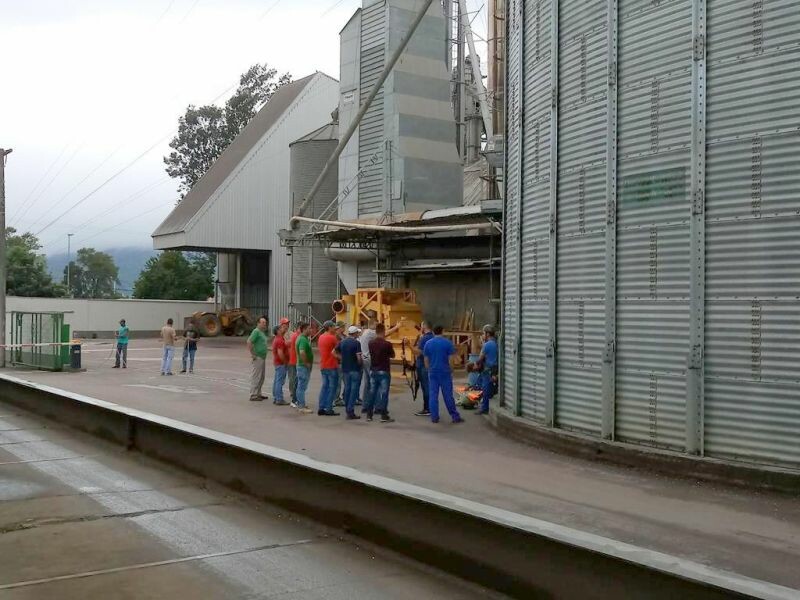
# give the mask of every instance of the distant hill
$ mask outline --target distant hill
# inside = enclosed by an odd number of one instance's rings
[[[120,285],[117,291],[126,296],[132,295],[133,285],[148,259],[159,254],[151,248],[133,247],[122,247],[124,248],[98,249],[111,255],[119,269]],[[63,278],[63,272],[68,260],[66,253],[47,255],[48,269],[54,278],[60,282]],[[74,251],[71,259],[76,260]]]

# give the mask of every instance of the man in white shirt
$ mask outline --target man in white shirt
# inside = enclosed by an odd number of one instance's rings
[[[369,351],[369,343],[376,338],[375,328],[377,324],[374,313],[370,312],[369,319],[360,336],[359,341],[361,345],[362,357],[362,382],[363,382],[361,399],[364,403],[369,399],[370,389],[370,373],[371,363]]]

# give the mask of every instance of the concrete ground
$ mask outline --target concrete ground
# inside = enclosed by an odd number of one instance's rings
[[[800,502],[790,496],[703,483],[571,458],[509,440],[498,435],[483,418],[465,412],[466,424],[453,426],[445,419],[438,425],[412,414],[421,406],[411,402],[409,390],[399,376],[394,379],[390,407],[396,423],[347,422],[341,417],[302,416],[290,408],[247,400],[248,356],[242,340],[236,339],[202,340],[195,375],[159,376],[159,348],[156,341],[138,340],[131,343],[128,370],[112,370],[112,344],[94,341],[83,347],[84,373],[15,372],[16,376],[305,454],[319,460],[351,466],[512,511],[598,534],[785,586],[800,588]],[[309,398],[315,408],[319,384],[318,369],[313,375]],[[265,392],[272,382],[269,373]]]
[[[160,465],[0,403],[0,557],[0,599],[43,599],[132,598],[339,599],[500,598],[496,595],[385,552],[361,546],[279,510],[236,495]]]

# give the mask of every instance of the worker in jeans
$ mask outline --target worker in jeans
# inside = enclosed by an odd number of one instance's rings
[[[429,378],[429,405],[431,420],[434,424],[439,422],[439,401],[438,397],[441,390],[445,405],[454,423],[461,423],[463,420],[457,410],[453,396],[453,389],[452,370],[450,364],[450,357],[456,353],[456,349],[452,342],[443,336],[444,327],[438,324],[433,330],[434,338],[429,340],[425,345],[423,352],[425,363]]]
[[[289,384],[289,388],[291,403],[292,407],[297,408],[296,404],[297,402],[296,392],[297,386],[297,360],[296,343],[300,333],[300,323],[298,323],[291,335],[287,344],[289,361],[287,367],[287,373]]]
[[[366,414],[366,421],[372,421],[374,412],[381,415],[381,423],[388,423],[395,421],[389,414],[388,406],[391,377],[391,360],[395,355],[393,346],[386,338],[386,330],[384,324],[378,324],[375,329],[376,337],[369,344],[371,363],[371,391],[368,400],[364,402],[362,413]]]
[[[350,326],[347,331],[348,336],[339,342],[334,352],[340,362],[344,380],[344,391],[347,420],[356,420],[361,418],[355,412],[356,401],[358,397],[361,378],[362,361],[361,346],[358,338],[361,332],[357,326]]]
[[[495,330],[492,326],[486,325],[483,329],[483,336],[484,342],[478,362],[480,375],[479,384],[482,391],[482,399],[480,408],[477,414],[488,414],[490,400],[493,395],[494,389],[494,383],[493,379],[497,372],[498,362],[498,349]]]
[[[318,346],[320,357],[320,366],[322,381],[319,397],[317,415],[322,416],[336,416],[340,414],[333,410],[334,400],[337,392],[339,376],[338,378],[339,361],[333,353],[338,343],[338,338],[336,334],[337,326],[333,321],[327,321],[322,325],[325,331],[318,339]]]
[[[161,376],[165,375],[172,376],[172,364],[177,336],[176,332],[173,326],[173,319],[169,318],[161,331],[162,347]]]
[[[288,405],[289,403],[284,401],[283,396],[283,387],[286,379],[288,358],[285,336],[290,321],[286,318],[282,318],[276,330],[272,345],[273,363],[274,369],[273,388],[273,403],[276,405]]]
[[[309,339],[307,335],[308,327],[308,323],[300,323],[298,326],[298,335],[295,344],[295,348],[297,356],[297,375],[296,398],[295,406],[300,414],[309,414],[313,412],[306,404],[305,396],[308,385],[313,364],[313,353]]]
[[[184,345],[182,357],[182,368],[181,373],[186,373],[188,368],[188,373],[193,373],[195,358],[199,336],[198,332],[194,325],[190,323],[184,333]]]

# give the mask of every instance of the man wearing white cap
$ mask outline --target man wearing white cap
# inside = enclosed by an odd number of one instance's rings
[[[355,407],[358,397],[362,366],[363,362],[361,345],[359,341],[361,330],[356,326],[350,326],[347,330],[347,337],[340,341],[333,352],[341,362],[344,381],[344,395],[346,411],[346,419],[351,420],[356,420],[360,418],[355,412]]]

